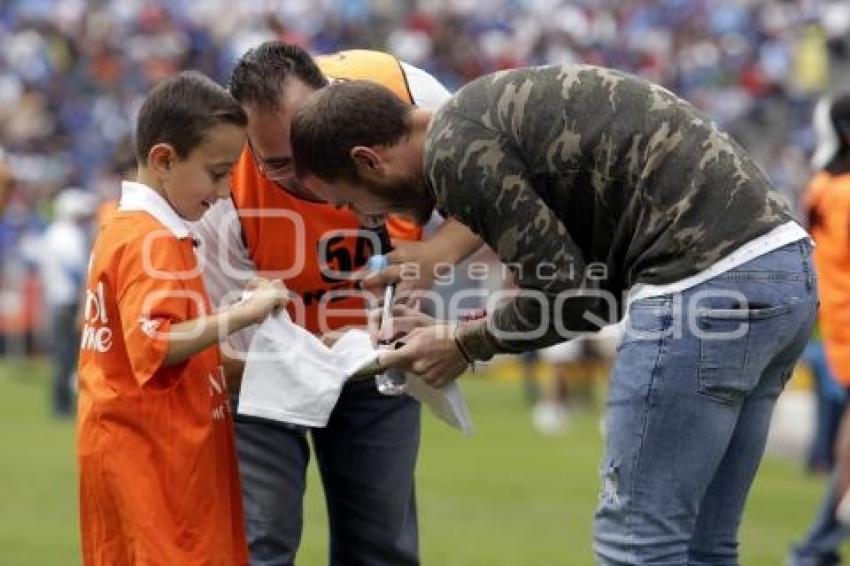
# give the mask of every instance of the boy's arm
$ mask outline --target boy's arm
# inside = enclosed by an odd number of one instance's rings
[[[232,333],[263,320],[271,311],[284,305],[286,300],[286,289],[279,280],[270,281],[261,279],[257,281],[249,297],[233,306],[218,313],[174,324],[170,327],[168,335],[168,345],[163,365],[165,367],[177,365],[206,348],[223,340]]]
[[[202,268],[202,275],[208,296],[215,312],[226,309],[234,302],[233,298],[243,290],[249,282],[258,277],[257,268],[243,240],[240,214],[231,198],[219,200],[200,220],[192,223],[192,232],[198,243],[193,250]],[[253,328],[249,326],[230,335],[223,350],[242,356],[246,355],[253,336]]]

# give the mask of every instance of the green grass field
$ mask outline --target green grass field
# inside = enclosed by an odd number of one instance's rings
[[[417,476],[423,564],[446,566],[592,564],[590,526],[598,484],[596,471],[601,448],[597,415],[578,415],[565,436],[542,437],[533,430],[517,384],[489,381],[465,377],[464,386],[478,430],[474,437],[466,438],[426,415],[424,419],[424,433]],[[46,371],[42,364],[11,365],[3,362],[0,373],[0,565],[70,565],[78,563],[73,424],[48,419]],[[818,504],[824,482],[805,477],[796,462],[765,460],[749,502],[742,531],[743,565],[779,565],[790,542],[803,534]],[[305,531],[299,564],[310,566],[326,564],[326,521],[318,476],[312,469],[305,521]]]

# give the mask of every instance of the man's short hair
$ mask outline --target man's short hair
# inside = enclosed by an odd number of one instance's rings
[[[220,124],[225,123],[245,127],[247,123],[247,116],[241,107],[225,89],[203,74],[195,71],[186,71],[160,82],[147,96],[139,112],[136,130],[135,152],[139,163],[146,164],[149,151],[156,143],[169,143],[181,159],[186,157],[202,142],[207,131]]]
[[[296,175],[303,177],[312,174],[327,181],[357,180],[356,168],[349,154],[354,146],[392,146],[410,133],[409,115],[412,108],[389,89],[377,83],[363,80],[337,82],[311,95],[299,109],[293,119],[291,129],[291,138]]]
[[[308,52],[299,46],[278,41],[269,41],[247,51],[239,60],[233,70],[228,88],[233,97],[244,105],[253,104],[263,109],[274,110],[278,109],[282,93],[283,83],[291,77],[297,78],[314,89],[319,89],[327,85],[328,81]]]

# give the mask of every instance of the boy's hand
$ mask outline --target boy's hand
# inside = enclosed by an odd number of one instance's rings
[[[280,279],[271,280],[256,278],[249,283],[246,288],[246,296],[241,302],[237,303],[236,308],[253,323],[261,323],[272,311],[285,307],[289,300],[289,292]]]

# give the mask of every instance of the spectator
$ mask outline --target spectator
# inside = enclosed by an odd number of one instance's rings
[[[850,154],[850,93],[823,99],[816,108],[814,121],[819,140],[818,150],[814,155],[813,164],[818,172],[811,182],[807,198],[809,213],[809,228],[816,245],[814,258],[817,271],[820,300],[820,328],[828,365],[832,373],[845,389],[850,386],[850,290],[847,285],[850,268]],[[841,541],[848,535],[848,529],[837,520],[836,511],[843,492],[842,477],[847,478],[850,461],[850,447],[847,443],[850,418],[845,398],[842,432],[839,432],[839,445],[835,458],[837,465],[823,504],[814,524],[803,542],[794,549],[789,561],[792,566],[816,566],[841,563],[838,552]]]
[[[39,255],[41,278],[50,320],[51,338],[51,353],[53,368],[52,411],[58,417],[70,417],[74,415],[73,381],[76,368],[80,337],[78,321],[83,284],[88,264],[90,245],[90,231],[88,227],[96,209],[96,199],[92,194],[77,188],[67,188],[56,197],[54,204],[54,219],[44,233]]]

